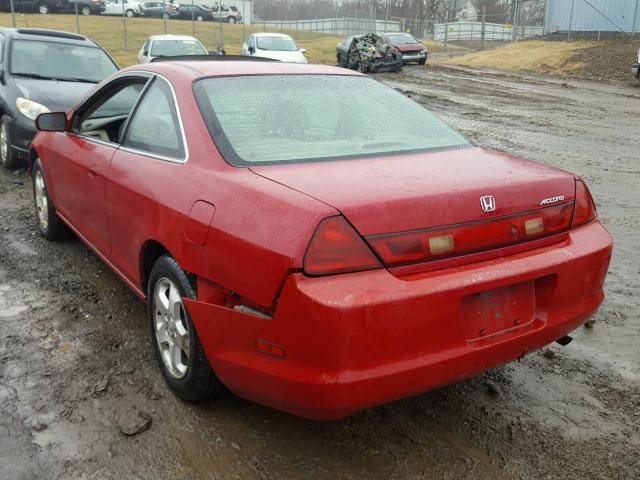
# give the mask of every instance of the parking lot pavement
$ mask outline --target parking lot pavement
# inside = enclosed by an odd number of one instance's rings
[[[37,235],[28,173],[0,171],[0,479],[107,478],[296,478],[469,478],[473,479],[602,478],[640,478],[640,367],[639,276],[637,224],[640,217],[639,125],[640,88],[455,69],[407,67],[404,73],[379,75],[379,79],[424,104],[477,142],[571,170],[585,178],[616,245],[607,283],[607,299],[591,328],[580,328],[569,346],[553,345],[522,360],[460,384],[359,413],[343,421],[326,423],[303,420],[229,396],[197,406],[180,402],[166,389],[153,357],[143,305],[77,239],[51,245]]]

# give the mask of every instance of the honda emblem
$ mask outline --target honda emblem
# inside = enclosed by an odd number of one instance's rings
[[[487,196],[482,196],[480,199],[481,206],[483,211],[488,213],[489,212],[495,211],[496,207],[496,203],[494,198],[491,194]]]

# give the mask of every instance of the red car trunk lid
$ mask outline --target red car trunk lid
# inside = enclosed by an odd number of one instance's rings
[[[274,165],[251,167],[255,173],[308,195],[336,208],[349,220],[362,236],[366,236],[453,225],[526,212],[574,200],[575,180],[571,173],[484,148],[473,147],[426,153],[350,160]],[[481,197],[493,197],[493,211],[483,211]]]

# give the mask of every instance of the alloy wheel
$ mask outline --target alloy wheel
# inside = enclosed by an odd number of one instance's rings
[[[180,293],[176,285],[169,278],[163,277],[156,284],[153,296],[153,319],[156,339],[163,364],[170,375],[178,379],[184,378],[188,370],[190,354],[190,338],[186,314]]]
[[[48,213],[48,200],[43,176],[41,171],[37,170],[35,173],[35,197],[37,213],[42,230],[47,230],[49,222]]]

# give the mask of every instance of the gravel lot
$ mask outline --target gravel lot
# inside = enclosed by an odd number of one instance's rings
[[[360,478],[469,478],[473,479],[640,478],[640,324],[638,320],[640,284],[637,229],[640,218],[640,89],[629,85],[610,85],[453,68],[407,68],[402,75],[384,74],[377,78],[423,103],[477,142],[571,170],[585,177],[598,204],[600,215],[615,239],[615,251],[607,283],[607,299],[591,328],[580,328],[567,348],[556,345],[472,380],[357,414],[343,421],[323,423],[299,419],[231,396],[196,406],[178,401],[165,387],[153,357],[143,306],[78,239],[52,245],[37,235],[28,174],[0,172],[0,479],[100,478],[277,479]]]

